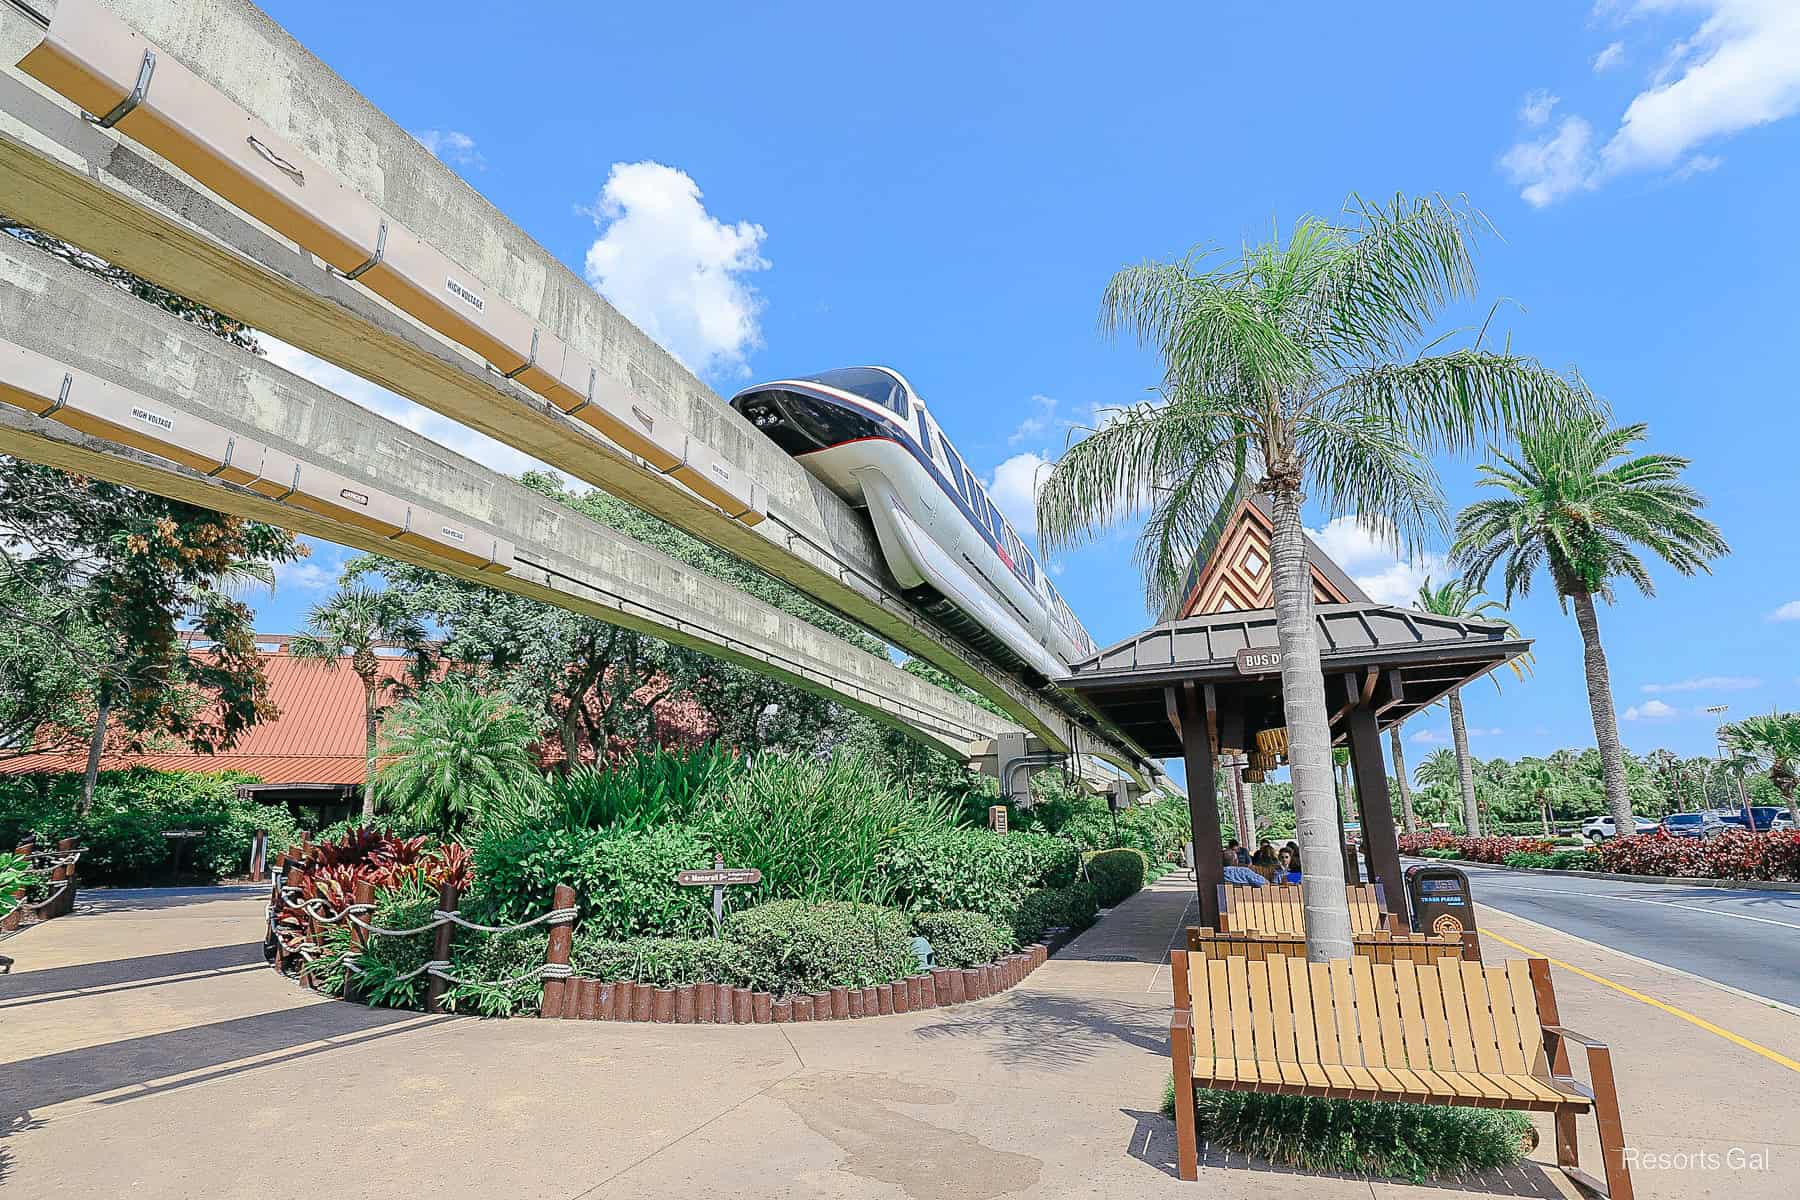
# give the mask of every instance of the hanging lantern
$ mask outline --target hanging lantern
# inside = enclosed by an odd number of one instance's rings
[[[1285,757],[1288,751],[1288,742],[1287,731],[1285,726],[1256,731],[1255,738],[1257,747],[1263,754],[1273,757]]]

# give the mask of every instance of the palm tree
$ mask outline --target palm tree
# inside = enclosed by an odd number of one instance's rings
[[[1405,831],[1410,834],[1417,832],[1417,820],[1414,810],[1412,793],[1406,770],[1400,730],[1400,725],[1397,723],[1390,727],[1390,743],[1393,766],[1402,805],[1402,812]]]
[[[1453,751],[1447,748],[1441,748],[1427,755],[1417,770],[1417,778],[1422,787],[1435,792],[1443,801],[1441,815],[1447,824],[1449,815],[1448,796],[1457,793],[1462,773],[1462,764]],[[1466,804],[1464,810],[1465,820],[1470,809]]]
[[[1609,670],[1598,627],[1595,597],[1612,602],[1614,578],[1629,578],[1647,598],[1655,589],[1638,547],[1644,548],[1686,576],[1709,570],[1707,560],[1730,551],[1716,526],[1699,515],[1705,499],[1679,479],[1687,459],[1665,454],[1628,455],[1647,434],[1643,423],[1609,429],[1597,416],[1534,424],[1520,438],[1516,456],[1491,451],[1498,461],[1481,465],[1478,486],[1500,489],[1507,495],[1474,502],[1458,516],[1455,555],[1471,587],[1481,588],[1494,567],[1504,561],[1505,601],[1527,594],[1539,566],[1546,567],[1565,612],[1571,605],[1583,640],[1587,691],[1602,765],[1606,800],[1619,830],[1634,828],[1624,757],[1611,690]]]
[[[1514,783],[1533,797],[1542,820],[1544,836],[1548,838],[1554,836],[1555,812],[1555,796],[1560,780],[1556,772],[1544,762],[1522,763],[1514,775]]]
[[[292,656],[320,661],[329,669],[335,669],[346,659],[363,685],[366,763],[361,816],[366,820],[375,817],[376,760],[381,694],[405,692],[405,683],[384,672],[377,649],[382,646],[399,647],[410,660],[409,672],[418,683],[430,677],[434,656],[427,643],[427,633],[421,622],[406,611],[398,596],[362,587],[346,587],[310,612],[306,630],[288,641],[288,649]]]
[[[540,733],[531,713],[498,697],[484,696],[459,679],[432,684],[396,707],[387,722],[383,748],[393,759],[380,770],[380,786],[388,808],[401,810],[419,826],[447,832],[466,823],[471,814],[481,814],[498,796],[510,804],[531,796],[542,784],[531,747]]]
[[[1766,716],[1755,716],[1724,726],[1722,730],[1727,746],[1739,755],[1752,758],[1760,765],[1766,764],[1769,779],[1784,798],[1796,822],[1800,825],[1800,808],[1796,808],[1796,790],[1800,780],[1795,768],[1800,765],[1800,713],[1772,713]]]
[[[1482,619],[1506,610],[1499,602],[1482,596],[1480,591],[1454,579],[1434,588],[1428,576],[1418,589],[1417,604],[1422,611],[1459,619]],[[1455,689],[1447,698],[1450,715],[1454,750],[1459,769],[1458,784],[1464,807],[1465,828],[1470,836],[1480,836],[1480,820],[1464,711],[1459,689]],[[1522,677],[1531,660],[1528,654],[1513,660],[1510,665],[1516,677]],[[1516,632],[1510,622],[1506,621],[1508,629]]]
[[[1113,277],[1102,300],[1102,329],[1133,334],[1162,358],[1161,400],[1120,411],[1066,453],[1046,479],[1038,504],[1040,530],[1048,546],[1069,545],[1146,508],[1150,515],[1137,546],[1151,608],[1160,609],[1178,590],[1194,545],[1246,473],[1270,501],[1272,577],[1297,832],[1313,888],[1306,913],[1309,959],[1348,958],[1352,950],[1332,799],[1329,728],[1302,521],[1305,500],[1376,523],[1402,548],[1413,548],[1443,523],[1443,501],[1427,456],[1475,446],[1486,432],[1585,410],[1589,401],[1580,386],[1528,359],[1480,348],[1414,353],[1445,303],[1474,293],[1476,213],[1436,198],[1396,198],[1386,206],[1353,201],[1347,225],[1303,219],[1286,239],[1247,247],[1235,262],[1212,267],[1203,254],[1126,268]]]

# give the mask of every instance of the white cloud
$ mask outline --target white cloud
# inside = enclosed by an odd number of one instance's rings
[[[1482,738],[1500,736],[1504,734],[1504,729],[1499,727],[1469,727],[1466,732],[1470,738]]]
[[[1698,7],[1705,14],[1696,32],[1668,47],[1662,68],[1628,105],[1613,135],[1596,151],[1591,126],[1580,117],[1565,117],[1551,138],[1517,143],[1500,162],[1529,204],[1540,208],[1579,190],[1591,189],[1610,179],[1629,172],[1675,170],[1681,179],[1720,165],[1717,156],[1696,153],[1703,144],[1800,113],[1800,5],[1791,0],[1636,0],[1626,17]],[[1618,59],[1610,45],[1594,60],[1598,71]]]
[[[1685,181],[1697,175],[1713,171],[1723,164],[1724,160],[1721,156],[1702,154],[1695,154],[1673,173],[1676,181]]]
[[[380,414],[491,469],[516,476],[526,470],[551,470],[546,464],[354,375],[260,331],[258,336],[270,362],[355,403]]]
[[[420,131],[412,131],[412,135],[431,153],[444,162],[477,170],[485,170],[486,163],[473,138],[461,131],[429,129]]]
[[[1383,521],[1365,521],[1358,515],[1334,518],[1321,529],[1307,531],[1327,556],[1347,573],[1375,602],[1409,606],[1415,602],[1420,587],[1428,577],[1441,581],[1451,574],[1445,556],[1427,553],[1410,559],[1402,559],[1397,552],[1391,524]]]
[[[587,281],[653,338],[696,372],[733,376],[747,375],[746,355],[761,344],[759,317],[763,302],[744,277],[771,265],[759,253],[766,234],[762,226],[744,221],[729,226],[707,213],[697,182],[680,170],[652,161],[614,164],[592,213],[601,234],[585,255]]]
[[[1667,719],[1679,715],[1677,709],[1660,700],[1652,699],[1639,706],[1628,707],[1623,717],[1626,721]]]
[[[1595,73],[1602,73],[1619,64],[1623,58],[1625,50],[1624,44],[1618,40],[1610,43],[1595,56],[1592,62],[1592,68]]]
[[[1554,108],[1560,101],[1560,97],[1544,89],[1534,89],[1526,94],[1522,102],[1519,116],[1526,124],[1534,127],[1544,125],[1549,119]]]
[[[1000,463],[986,484],[987,491],[994,503],[1022,534],[1035,538],[1036,526],[1036,498],[1051,465],[1046,459],[1035,453],[1025,452],[1013,456]]]
[[[1761,687],[1762,680],[1750,677],[1708,676],[1681,680],[1669,683],[1654,683],[1642,685],[1642,691],[1651,695],[1698,691],[1716,691],[1749,690]]]
[[[1432,729],[1422,729],[1410,736],[1409,741],[1415,744],[1424,745],[1441,745],[1448,744],[1450,740],[1447,734],[1441,731]]]
[[[1055,421],[1059,403],[1057,399],[1040,394],[1034,394],[1030,399],[1037,409],[1021,421],[1007,440],[1009,445],[1017,445],[1025,441],[1036,438],[1049,431]]]
[[[1501,163],[1512,182],[1522,185],[1521,197],[1533,207],[1544,207],[1572,192],[1596,186],[1593,177],[1592,126],[1581,117],[1571,116],[1563,119],[1548,137],[1517,143],[1502,156]]]
[[[1782,604],[1770,614],[1769,620],[1778,622],[1793,621],[1800,621],[1800,600],[1794,600]]]

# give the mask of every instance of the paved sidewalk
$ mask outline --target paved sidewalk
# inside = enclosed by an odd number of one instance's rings
[[[1198,1187],[1173,1179],[1173,1126],[1157,1112],[1166,1075],[1167,946],[1178,937],[1192,891],[1171,879],[1131,899],[1012,992],[972,1005],[861,1022],[700,1028],[429,1017],[321,1001],[260,967],[261,896],[219,891],[117,894],[9,942],[17,973],[0,980],[0,1136],[0,1180],[22,1196],[263,1197],[282,1187],[347,1198],[421,1194],[449,1197],[904,1197],[921,1200],[1003,1197],[1425,1197],[1455,1193],[1209,1161]],[[1785,1116],[1756,1117],[1757,1102],[1794,1095],[1795,1074],[1684,1022],[1559,971],[1569,1022],[1618,1041],[1627,1133],[1670,1148],[1697,1114],[1724,1115],[1748,1136],[1780,1137]],[[1641,1197],[1791,1195],[1789,1171],[1714,1177],[1640,1173]],[[1567,1196],[1558,1174],[1536,1163],[1464,1186],[1480,1195]],[[1625,967],[1496,915],[1493,930],[1624,981]],[[1652,977],[1634,985],[1772,1038],[1768,1022]],[[1790,1043],[1800,1040],[1800,1020],[1779,1014]]]

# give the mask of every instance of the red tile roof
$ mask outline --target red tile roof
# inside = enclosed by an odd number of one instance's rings
[[[361,784],[365,771],[362,685],[345,658],[334,665],[288,656],[283,639],[259,638],[262,643],[276,642],[281,648],[263,656],[272,701],[280,714],[247,730],[229,751],[210,755],[187,752],[102,755],[102,771],[140,765],[154,769],[208,773],[239,770],[268,783]],[[84,770],[86,751],[46,751],[0,761],[0,774],[64,773]],[[405,659],[382,657],[383,676],[398,678],[405,672]]]

